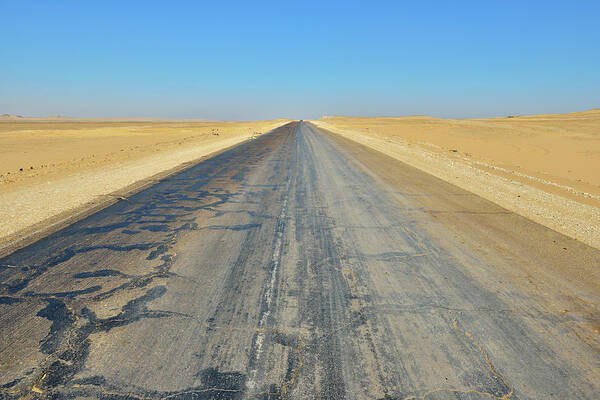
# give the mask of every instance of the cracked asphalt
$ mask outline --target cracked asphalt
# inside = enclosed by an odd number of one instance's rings
[[[295,122],[193,166],[0,260],[0,398],[201,399],[600,399],[599,284],[600,252],[509,212],[485,200],[374,151],[303,122]]]

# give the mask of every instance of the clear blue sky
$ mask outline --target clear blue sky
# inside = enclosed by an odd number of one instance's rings
[[[464,117],[575,111],[600,107],[600,1],[548,1],[304,1],[54,1],[0,0],[0,112],[33,116],[62,115],[81,117],[200,117],[217,119],[314,118],[323,115],[399,115],[422,114],[445,117]]]

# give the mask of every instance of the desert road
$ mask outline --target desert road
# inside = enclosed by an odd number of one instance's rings
[[[204,399],[600,399],[599,301],[598,276],[600,252],[510,212],[490,202],[383,155],[304,122],[294,122],[190,167],[0,260],[0,398]]]

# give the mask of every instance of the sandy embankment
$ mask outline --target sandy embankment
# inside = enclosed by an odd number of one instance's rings
[[[119,197],[118,191],[130,191],[150,178],[182,167],[187,163],[234,145],[285,124],[287,120],[247,122],[217,122],[157,121],[149,122],[17,119],[4,117],[0,122],[0,222],[0,250],[17,245],[27,238],[32,238],[77,217],[104,206]]]
[[[326,117],[313,122],[318,126],[359,142],[499,204],[503,207],[592,246],[600,249],[600,109],[577,113],[482,119],[441,119],[426,117],[374,118],[350,117]]]

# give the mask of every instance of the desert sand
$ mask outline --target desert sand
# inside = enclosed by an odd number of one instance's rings
[[[574,113],[479,119],[441,119],[424,116],[371,118],[367,117],[325,117],[313,122],[321,127],[367,145],[495,202],[504,207],[560,232],[600,248],[600,109]]]
[[[101,206],[111,199],[112,194],[161,173],[175,169],[184,164],[254,137],[284,124],[287,120],[244,122],[178,121],[153,120],[149,121],[95,120],[77,120],[54,117],[47,119],[5,116],[0,118],[0,218],[3,222],[0,226],[0,248],[40,232],[48,230],[48,226],[63,220],[73,212]]]

